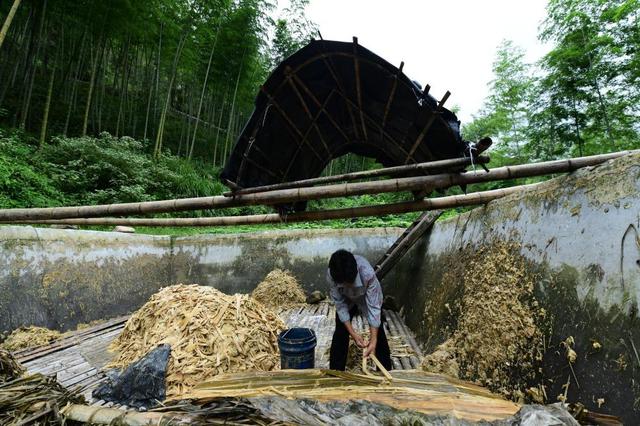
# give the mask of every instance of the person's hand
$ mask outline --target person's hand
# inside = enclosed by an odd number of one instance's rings
[[[371,340],[367,345],[365,350],[364,351],[363,355],[365,358],[367,357],[375,351],[377,342],[375,340]]]
[[[354,332],[354,336],[352,336],[355,342],[360,348],[364,348],[367,347],[367,343],[359,334],[355,333]]]

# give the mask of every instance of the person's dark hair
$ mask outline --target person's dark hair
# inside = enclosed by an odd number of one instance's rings
[[[350,283],[354,283],[357,273],[357,266],[355,258],[353,254],[346,250],[340,249],[332,254],[329,263],[329,270],[332,278],[337,284]]]

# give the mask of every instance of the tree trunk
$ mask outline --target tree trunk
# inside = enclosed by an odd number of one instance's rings
[[[160,28],[160,32],[158,46],[157,63],[155,73],[155,84],[154,107],[154,122],[158,121],[159,108],[160,90],[159,92],[160,80],[161,60],[163,28],[165,26],[161,22]]]
[[[86,30],[82,36],[78,53],[77,63],[72,77],[71,88],[71,92],[69,100],[69,105],[66,116],[63,131],[63,135],[67,137],[68,129],[72,112],[75,110],[78,88],[78,83],[81,67],[82,69],[84,54],[83,56],[84,51],[86,36]]]
[[[120,124],[124,129],[124,107],[126,95],[126,87],[128,83],[129,57],[130,35],[125,45],[123,53],[122,66],[122,72],[120,80],[120,98],[118,106],[118,113],[116,123],[116,128],[115,135],[117,138],[120,134]]]
[[[100,39],[98,42],[98,48],[95,53],[95,57],[93,60],[90,79],[90,83],[86,101],[85,108],[82,130],[81,136],[87,136],[87,131],[90,111],[95,84],[97,71],[100,57],[104,55],[104,51],[106,47],[106,43],[104,43]],[[102,44],[102,48],[100,47]]]
[[[6,79],[6,84],[2,87],[2,91],[0,93],[0,106],[2,105],[6,95],[8,89],[14,87],[16,79],[18,74],[18,70],[22,61],[22,58],[16,58],[11,77]],[[23,52],[23,57],[27,55],[27,49],[24,48],[26,42],[27,36],[33,14],[33,10],[31,10],[28,15],[23,27],[22,35],[18,38],[19,44],[16,48]]]
[[[143,138],[143,141],[147,139],[148,125],[151,106],[151,102],[153,93],[153,89],[155,80],[155,73],[151,73],[151,80],[149,86],[148,96],[146,108],[145,119]]]
[[[580,128],[577,110],[576,102],[574,97],[572,97],[573,106],[574,120],[576,134],[579,151],[579,155],[582,155],[583,152],[582,147],[582,141],[580,132]]]
[[[180,39],[175,53],[169,82],[168,86],[166,99],[160,118],[153,155],[156,160],[159,157],[162,150],[164,128],[167,114],[171,101],[172,88],[175,81],[180,55],[186,41],[187,36],[189,32],[187,25]]]
[[[200,99],[196,116],[195,121],[195,127],[191,144],[188,155],[188,159],[191,160],[197,134],[199,121],[206,88],[211,66],[212,61],[216,46],[219,32],[219,27],[218,27],[214,41],[209,58],[201,93]]]
[[[0,48],[1,48],[10,26],[17,10],[22,0],[15,0],[10,10],[0,31]]]
[[[229,123],[227,127],[227,134],[225,140],[225,147],[224,151],[223,160],[227,158],[228,148],[230,141],[232,129],[233,129],[235,106],[241,73],[243,68],[246,49],[242,57],[236,81],[232,102],[230,114]]]
[[[55,76],[58,60],[58,53],[56,53],[53,64],[49,81],[47,93],[47,97],[45,103],[42,123],[39,144],[39,148],[43,148],[46,138],[46,137],[50,107],[54,84]]]
[[[101,133],[103,128],[102,123],[104,108],[107,76],[107,67],[105,66],[100,67],[99,63],[99,67],[101,70],[101,74],[96,82],[96,86],[100,88],[100,92],[97,96],[96,107],[97,130],[98,134]],[[100,59],[101,63],[104,62],[104,58],[107,54],[106,52]]]
[[[213,163],[215,167],[217,164],[217,156],[219,141],[219,135],[221,128],[224,110],[225,105],[228,92],[228,87],[227,87],[223,96],[222,102],[220,107],[218,124],[216,130],[216,135],[214,145],[214,158]]]
[[[47,0],[44,0],[41,13],[42,13],[40,23],[35,53],[32,63],[27,85],[22,108],[20,127],[21,129],[25,129],[27,120],[29,113],[30,105],[37,68],[37,57],[39,56],[43,35],[47,4]]]

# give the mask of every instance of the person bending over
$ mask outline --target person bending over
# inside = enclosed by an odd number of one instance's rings
[[[338,250],[331,256],[327,273],[327,280],[330,286],[330,295],[336,306],[336,324],[330,351],[330,368],[336,370],[345,370],[347,360],[350,335],[355,343],[362,348],[366,358],[373,353],[387,370],[392,369],[389,345],[384,330],[383,323],[385,319],[381,309],[383,300],[383,296],[381,286],[370,263],[363,257],[344,250]],[[370,338],[367,343],[353,328],[351,321],[358,312],[367,319],[370,329]]]

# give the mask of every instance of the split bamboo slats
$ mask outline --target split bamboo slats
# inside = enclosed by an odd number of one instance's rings
[[[198,385],[186,398],[199,405],[214,401],[219,398],[252,398],[268,396],[277,396],[296,399],[307,399],[325,402],[339,401],[364,400],[385,405],[401,410],[411,410],[430,415],[452,416],[458,419],[470,421],[505,419],[513,415],[519,410],[520,406],[478,386],[441,375],[414,370],[390,372],[392,380],[379,376],[316,369],[312,370],[286,370],[270,372],[257,372],[221,375],[210,381]]]

